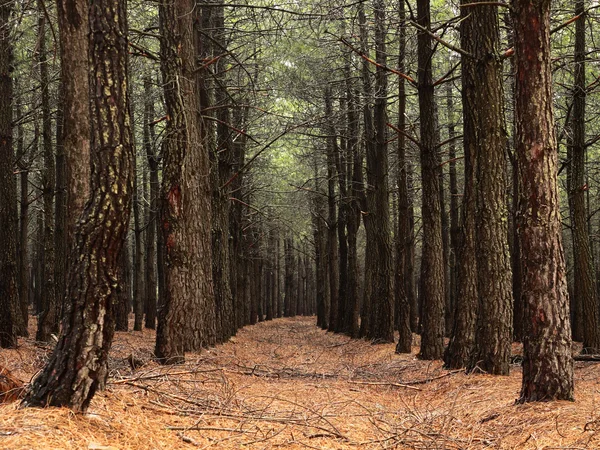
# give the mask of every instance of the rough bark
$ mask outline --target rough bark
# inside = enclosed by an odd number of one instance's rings
[[[574,283],[574,296],[581,307],[581,314],[583,327],[583,353],[596,353],[600,352],[600,311],[599,307],[595,271],[590,240],[588,232],[586,201],[585,195],[588,188],[585,179],[585,164],[587,147],[585,142],[586,118],[585,110],[586,106],[586,90],[585,63],[586,55],[585,32],[586,18],[581,18],[575,22],[575,44],[573,102],[570,127],[571,131],[571,181],[569,189],[572,223],[574,267],[573,271]],[[583,0],[576,0],[575,5],[575,15],[583,15],[585,7]]]
[[[378,64],[375,77],[375,99],[373,111],[374,139],[373,145],[367,146],[366,156],[367,174],[367,211],[364,217],[366,236],[366,262],[368,266],[365,278],[366,287],[364,303],[368,305],[369,325],[366,329],[365,337],[375,342],[394,342],[394,303],[391,235],[390,230],[389,193],[387,130],[387,74],[383,68],[387,63],[386,53],[385,4],[383,0],[374,0],[376,60]]]
[[[66,310],[58,343],[48,363],[34,381],[23,403],[27,406],[67,406],[76,411],[85,411],[95,393],[105,382],[108,374],[107,359],[114,332],[114,304],[118,262],[127,229],[131,207],[133,158],[128,108],[126,69],[127,49],[125,4],[121,1],[99,1],[90,4],[90,76],[92,148],[92,163],[91,196],[77,225],[75,235],[76,241],[69,271]]]
[[[445,275],[443,249],[439,179],[437,169],[437,155],[435,137],[434,102],[434,88],[432,78],[432,40],[428,32],[418,31],[418,84],[420,123],[420,157],[421,163],[423,239],[420,286],[421,308],[423,312],[421,317],[422,335],[420,355],[421,359],[441,359],[443,350],[445,293],[444,289]],[[422,28],[430,29],[430,0],[418,0],[417,5],[417,21]]]
[[[460,240],[457,259],[460,263],[457,268],[457,295],[454,313],[455,317],[449,343],[444,354],[445,366],[449,368],[461,368],[467,365],[474,342],[478,303],[477,290],[477,268],[475,252],[475,213],[476,209],[475,186],[476,148],[475,119],[474,115],[476,104],[474,96],[475,72],[475,61],[471,58],[462,56],[462,71],[463,134],[464,162],[464,188],[462,205],[461,228]],[[461,47],[468,51],[472,50],[472,30],[473,18],[467,8],[462,8],[461,35]]]
[[[470,37],[473,41],[472,49],[476,59],[475,66],[476,72],[473,97],[475,101],[476,159],[476,231],[475,235],[477,268],[478,310],[475,343],[468,367],[469,371],[477,368],[491,374],[505,375],[509,373],[512,338],[512,278],[508,245],[508,217],[506,197],[506,171],[504,123],[504,96],[502,82],[502,61],[495,56],[499,53],[499,35],[498,8],[494,5],[480,5],[470,11],[473,19]]]
[[[13,1],[3,0],[0,4],[0,96],[3,100],[0,104],[0,249],[0,312],[0,347],[8,348],[17,346],[17,338],[15,325],[18,301],[16,261],[17,194],[16,183],[13,173],[13,158],[12,103],[12,46],[9,22],[13,5]]]
[[[194,77],[196,49],[193,12],[195,3],[190,0],[164,0],[160,2],[161,62],[166,109],[168,118],[165,135],[161,214],[166,258],[164,299],[159,315],[155,353],[162,363],[176,363],[184,360],[184,352],[197,350],[215,344],[215,311],[212,275],[211,234],[211,214],[208,152],[202,143],[196,111],[199,106],[199,97]]]
[[[559,400],[573,400],[573,364],[565,263],[562,242],[557,180],[557,146],[552,105],[551,61],[550,50],[550,0],[515,0],[512,5],[515,31],[516,81],[516,143],[521,191],[520,232],[520,241],[522,253],[522,294],[524,302],[524,320],[525,324],[523,374],[520,402]]]

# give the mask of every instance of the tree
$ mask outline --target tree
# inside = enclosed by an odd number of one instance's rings
[[[505,159],[506,141],[504,134],[504,97],[502,83],[502,61],[494,56],[499,53],[499,30],[497,5],[476,5],[469,7],[472,18],[469,37],[474,43],[468,47],[474,52],[476,74],[473,85],[475,141],[475,186],[476,198],[475,243],[477,266],[478,311],[475,342],[468,369],[479,368],[489,373],[505,375],[509,373],[512,338],[512,295],[510,259],[508,248],[508,232]]]
[[[40,74],[42,122],[42,139],[44,168],[42,176],[42,181],[44,216],[44,228],[43,237],[44,243],[43,287],[42,303],[43,309],[38,321],[38,328],[36,336],[37,341],[49,341],[53,332],[57,333],[60,316],[60,309],[57,303],[55,287],[55,265],[54,216],[55,166],[51,134],[52,128],[50,113],[50,106],[49,79],[46,46],[46,20],[42,2],[38,0],[38,33],[39,43],[37,53]]]
[[[62,303],[66,289],[69,257],[74,237],[76,221],[81,215],[90,191],[90,120],[88,63],[89,2],[85,0],[57,0],[58,27],[60,43],[60,57],[61,65],[60,78],[61,84],[60,97],[62,118],[57,116],[57,128],[60,128],[60,142],[57,142],[56,169],[56,201],[55,218],[56,222],[55,251],[56,255],[55,268],[55,276],[57,300]],[[63,310],[66,305],[60,305]]]
[[[369,317],[365,337],[376,342],[394,342],[394,300],[392,262],[392,251],[388,194],[387,115],[387,74],[383,68],[386,64],[385,4],[383,0],[375,0],[373,5],[375,17],[375,38],[377,67],[375,78],[375,100],[373,110],[373,143],[366,146],[367,184],[366,195],[367,213],[364,217],[366,236],[366,250],[365,295],[364,302],[368,307],[367,313]]]
[[[430,28],[430,0],[417,0],[417,21],[421,29],[418,34],[418,85],[421,146],[420,151],[422,190],[422,207],[423,239],[420,288],[422,311],[422,335],[420,357],[424,359],[441,359],[443,350],[445,292],[444,294],[445,273],[444,268],[439,178],[437,168],[438,164],[435,137],[434,102],[434,87],[432,77],[432,39],[428,32]]]
[[[197,350],[215,344],[215,310],[213,290],[211,243],[211,214],[208,153],[202,143],[196,111],[200,107],[198,92],[194,76],[197,46],[195,40],[193,11],[195,2],[188,0],[162,0],[160,4],[161,62],[166,109],[168,119],[165,133],[161,213],[162,230],[164,237],[166,263],[165,272],[165,290],[159,315],[155,355],[162,363],[177,363],[183,361],[185,351]]]
[[[450,340],[444,354],[445,368],[461,368],[467,365],[474,342],[478,303],[477,288],[477,268],[475,252],[475,216],[476,206],[475,179],[476,155],[475,114],[476,102],[474,96],[474,88],[476,75],[474,59],[462,54],[461,64],[462,68],[461,78],[462,82],[464,169],[464,190],[463,194],[460,239],[457,259],[460,263],[457,269],[457,294],[454,314],[453,329],[450,335]],[[461,12],[461,18],[460,31],[462,48],[468,52],[474,43],[472,36],[473,17],[467,7],[462,7]]]
[[[587,146],[585,141],[586,119],[585,111],[586,105],[586,91],[585,62],[586,58],[585,29],[585,20],[582,16],[575,24],[575,41],[573,103],[571,117],[571,182],[569,188],[572,221],[574,270],[574,295],[582,309],[583,327],[583,352],[598,353],[600,349],[600,311],[599,307],[595,272],[588,229],[585,195],[588,188],[585,182],[585,163]],[[584,0],[577,0],[575,4],[575,16],[584,15]]]
[[[144,120],[143,127],[144,145],[150,173],[150,201],[148,219],[145,254],[146,296],[146,303],[147,309],[146,314],[145,327],[155,329],[156,325],[157,303],[157,237],[160,232],[158,225],[158,201],[160,193],[160,185],[158,176],[159,162],[159,158],[157,154],[156,155],[154,129],[151,123],[154,119],[155,112],[152,94],[151,76],[145,75],[143,80],[145,97],[144,106]]]
[[[558,400],[573,400],[573,365],[565,264],[562,244],[557,179],[557,148],[552,99],[550,41],[550,0],[516,0],[512,3],[515,32],[516,79],[516,152],[518,160],[521,203],[519,230],[522,259],[522,294],[524,306],[524,347],[523,378],[519,402]]]
[[[131,207],[133,172],[133,157],[127,91],[127,74],[126,70],[127,52],[125,2],[117,0],[104,0],[91,2],[89,11],[90,29],[90,84],[94,93],[90,103],[92,165],[91,194],[75,230],[75,244],[69,271],[66,299],[66,311],[58,343],[50,359],[42,371],[35,379],[23,402],[25,406],[67,406],[76,411],[85,411],[98,388],[104,384],[108,375],[107,358],[114,332],[114,315],[113,306],[117,293],[115,289],[120,255],[127,229]]]
[[[398,78],[398,131],[397,157],[398,165],[398,221],[396,243],[395,297],[396,301],[396,317],[399,339],[396,348],[396,353],[410,353],[412,349],[412,333],[410,321],[411,305],[408,297],[414,293],[408,293],[412,288],[412,283],[407,279],[413,275],[408,271],[408,255],[412,244],[410,233],[409,201],[406,153],[406,140],[405,136],[406,122],[406,80],[402,77]],[[398,69],[402,74],[405,70],[406,36],[406,30],[404,23],[406,19],[405,2],[402,0],[398,1],[400,22],[399,33],[399,60]]]
[[[16,274],[16,238],[17,216],[17,200],[16,183],[13,172],[12,95],[12,46],[9,23],[14,3],[10,0],[2,0],[0,4],[0,96],[3,100],[0,104],[0,249],[0,312],[0,347],[14,347],[17,343],[16,329],[15,325],[18,301],[18,296]]]

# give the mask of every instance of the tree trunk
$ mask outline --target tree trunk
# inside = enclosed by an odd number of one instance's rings
[[[144,315],[144,282],[143,263],[144,257],[142,249],[143,245],[142,238],[142,224],[140,208],[140,192],[138,180],[139,173],[137,161],[137,156],[134,160],[133,201],[134,228],[133,277],[133,299],[134,321],[134,331],[142,331]],[[130,105],[130,111],[131,123],[135,123],[133,105]],[[135,145],[135,140],[133,139],[132,143],[134,147],[134,154],[136,154]]]
[[[586,204],[585,196],[588,186],[585,181],[585,161],[586,157],[585,128],[586,87],[585,66],[586,53],[585,34],[586,18],[580,18],[575,24],[574,86],[571,125],[571,185],[569,189],[572,221],[574,270],[574,296],[582,307],[581,314],[583,325],[583,353],[598,353],[600,349],[600,316],[594,266],[588,230]],[[577,0],[575,4],[575,15],[583,15],[585,9],[583,0]]]
[[[559,400],[573,400],[573,365],[565,264],[562,243],[557,178],[557,147],[552,102],[550,39],[550,0],[515,0],[512,5],[515,29],[516,81],[516,150],[518,161],[521,192],[521,206],[519,227],[522,256],[522,291],[525,318],[523,378],[519,402]]]
[[[327,125],[327,169],[328,191],[327,242],[327,253],[329,272],[330,304],[329,331],[338,331],[339,322],[339,289],[340,283],[338,241],[337,228],[336,193],[335,189],[337,172],[336,163],[336,154],[339,153],[336,130],[331,122],[333,119],[333,112],[331,92],[328,87],[325,93],[325,113],[329,122]]]
[[[63,141],[66,167],[67,225],[68,223],[67,240],[74,243],[74,229],[89,196],[90,188],[90,128],[89,83],[88,74],[89,70],[88,49],[89,18],[88,16],[89,2],[85,0],[58,0],[57,4],[60,41],[66,45],[60,45],[61,65],[61,81],[63,85],[64,112],[63,133]],[[68,255],[71,249],[66,248]],[[68,267],[64,268],[67,273]]]
[[[0,347],[5,348],[16,347],[17,343],[16,315],[20,310],[18,296],[16,273],[16,250],[17,200],[16,183],[13,173],[13,162],[12,105],[12,77],[11,73],[12,59],[12,45],[10,33],[11,27],[9,23],[13,5],[13,1],[3,0],[0,3],[0,96],[3,100],[0,104],[0,250],[0,315]]]
[[[395,292],[396,321],[399,334],[399,338],[396,348],[396,353],[410,353],[412,349],[412,333],[410,321],[410,304],[406,293],[407,283],[405,278],[407,274],[406,268],[407,262],[406,254],[411,244],[410,237],[408,186],[406,166],[406,141],[404,133],[406,126],[406,93],[405,78],[398,77],[398,131],[397,159],[398,165],[398,217],[396,245]],[[399,16],[400,24],[398,33],[399,51],[399,62],[398,69],[401,73],[405,73],[406,31],[405,24],[406,16],[404,0],[399,0]]]
[[[512,278],[508,245],[508,217],[506,197],[506,171],[504,124],[504,98],[502,82],[502,62],[494,56],[499,53],[499,37],[498,8],[494,5],[483,5],[471,8],[472,24],[470,38],[474,40],[472,45],[477,71],[474,84],[476,144],[476,231],[475,235],[477,268],[478,311],[475,344],[468,366],[469,371],[477,368],[491,374],[508,375],[510,362],[512,338]]]
[[[211,149],[213,185],[212,208],[213,217],[212,231],[213,275],[216,307],[217,329],[217,336],[218,342],[225,342],[235,334],[234,303],[230,283],[230,265],[231,259],[229,254],[230,186],[229,182],[233,174],[233,136],[230,128],[231,112],[228,106],[230,99],[227,89],[227,82],[226,77],[228,60],[221,54],[226,52],[227,44],[224,11],[224,5],[210,7],[213,11],[212,39],[215,44],[212,57],[218,57],[215,68],[215,87],[214,98],[217,122],[216,129],[216,147]]]
[[[115,331],[128,331],[129,317],[129,313],[131,310],[131,296],[132,292],[131,287],[129,248],[129,244],[126,240],[120,255],[118,263],[118,280],[116,292],[115,311]]]
[[[392,261],[392,252],[388,190],[387,119],[387,74],[383,68],[387,63],[386,58],[385,5],[383,0],[374,0],[376,58],[377,66],[375,79],[374,128],[374,144],[368,146],[366,155],[367,171],[367,212],[365,218],[367,264],[370,268],[365,279],[368,289],[364,300],[369,309],[369,325],[366,329],[366,337],[375,342],[394,342],[394,303]]]
[[[460,215],[458,197],[459,196],[456,163],[456,147],[455,140],[456,136],[455,127],[454,100],[453,96],[452,83],[446,83],[446,104],[448,119],[448,136],[449,142],[448,151],[449,169],[450,217],[450,240],[448,261],[449,275],[449,281],[448,285],[449,289],[447,296],[449,300],[448,304],[449,308],[445,315],[452,317],[445,322],[451,326],[445,331],[450,334],[454,327],[454,319],[457,297],[457,266],[459,262],[457,258],[457,254],[460,243],[460,236],[461,232],[459,220]]]
[[[26,151],[24,145],[24,128],[22,122],[19,122],[17,129],[17,164],[19,169],[20,191],[19,234],[17,250],[18,252],[17,259],[19,287],[19,299],[21,320],[17,331],[20,336],[29,337],[28,327],[29,319],[29,285],[30,281],[29,272],[29,244],[28,240],[29,212],[29,172],[31,164],[31,158],[25,155]],[[21,117],[22,111],[20,107],[19,100],[17,98],[16,113],[17,117]]]
[[[64,302],[65,298],[64,294],[66,290],[66,273],[68,254],[67,225],[68,216],[67,205],[67,187],[66,158],[64,146],[64,83],[60,81],[58,91],[58,102],[56,114],[56,168],[54,218],[55,222],[54,233],[54,251],[55,255],[54,274],[57,309],[59,312],[59,322],[63,315],[65,308]]]
[[[347,103],[348,107],[347,120],[348,138],[347,142],[350,177],[350,196],[347,213],[348,270],[348,279],[346,307],[346,316],[344,320],[346,331],[352,338],[357,338],[359,334],[360,296],[358,286],[359,275],[357,241],[357,235],[361,220],[360,200],[363,195],[363,179],[362,164],[363,160],[359,142],[359,115],[354,85],[352,80],[349,61],[347,61],[345,69]]]
[[[157,267],[156,263],[157,253],[157,236],[160,231],[158,228],[158,203],[160,192],[160,186],[158,176],[159,161],[156,153],[155,146],[154,127],[150,124],[153,122],[155,113],[152,92],[152,86],[150,76],[144,76],[144,91],[145,95],[144,112],[144,145],[150,173],[150,199],[146,239],[145,258],[146,310],[145,328],[155,329],[156,325],[157,303]]]
[[[42,177],[42,182],[44,213],[44,287],[42,299],[43,310],[38,320],[38,327],[36,337],[38,341],[49,341],[52,333],[58,333],[59,309],[56,298],[55,283],[54,220],[55,163],[52,145],[52,126],[50,112],[49,80],[46,47],[46,22],[41,1],[38,1],[38,50],[37,54],[40,73],[41,93],[42,128],[42,140],[44,167]]]
[[[105,383],[108,374],[107,359],[114,331],[115,280],[117,276],[119,258],[124,241],[130,214],[132,190],[133,159],[126,87],[127,33],[125,3],[120,1],[99,1],[90,4],[90,84],[95,95],[91,104],[92,153],[93,175],[91,182],[91,195],[76,228],[76,241],[69,271],[66,310],[58,343],[49,361],[33,382],[31,389],[24,400],[25,406],[67,406],[76,411],[85,411],[97,389]]]
[[[457,286],[457,294],[455,307],[453,328],[448,346],[444,354],[445,367],[453,369],[465,367],[468,362],[475,338],[478,302],[477,289],[477,269],[475,249],[475,229],[476,193],[475,189],[476,145],[475,113],[476,103],[474,96],[476,75],[475,68],[475,62],[472,58],[463,56],[461,61],[462,67],[463,138],[464,158],[464,190],[463,194],[460,241],[458,249]],[[461,9],[462,19],[460,27],[462,48],[468,51],[472,50],[473,17],[466,7]]]
[[[439,178],[437,168],[437,155],[435,137],[434,102],[434,88],[432,78],[432,50],[431,37],[427,32],[419,31],[418,36],[418,82],[421,147],[420,152],[421,166],[423,239],[421,269],[420,294],[423,313],[421,317],[422,335],[420,355],[421,359],[441,359],[443,350],[445,293],[444,291],[445,273],[443,255],[443,248]],[[430,0],[417,0],[417,20],[420,26],[428,30],[430,26]]]
[[[162,56],[161,65],[167,114],[168,118],[165,139],[161,213],[165,250],[165,291],[159,316],[155,354],[162,363],[177,363],[184,360],[184,352],[197,350],[215,344],[215,313],[212,274],[211,239],[211,215],[208,154],[202,143],[196,111],[199,106],[199,99],[194,76],[196,53],[193,10],[195,2],[189,0],[162,0],[160,4],[161,52]]]

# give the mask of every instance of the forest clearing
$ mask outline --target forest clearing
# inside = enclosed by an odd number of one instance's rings
[[[501,377],[443,370],[441,361],[423,361],[416,358],[418,347],[414,341],[412,354],[394,354],[394,344],[372,345],[364,340],[352,340],[345,336],[326,332],[316,327],[314,317],[296,317],[267,322],[244,328],[229,342],[198,354],[188,354],[183,365],[162,366],[150,360],[154,339],[154,331],[117,332],[110,360],[110,375],[106,390],[96,395],[86,415],[73,414],[68,408],[18,408],[18,402],[0,406],[0,449],[107,449],[257,448],[293,448],[340,449],[353,448],[470,449],[592,449],[600,447],[600,417],[598,407],[600,399],[600,365],[588,362],[575,362],[576,402],[565,401],[516,405],[521,381],[521,367],[513,363],[510,375]],[[0,365],[9,368],[21,379],[27,380],[42,367],[47,351],[24,339],[20,349],[0,352]],[[131,370],[130,355],[143,366]]]

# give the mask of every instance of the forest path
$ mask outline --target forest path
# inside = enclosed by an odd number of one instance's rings
[[[600,366],[592,363],[576,363],[577,403],[561,402],[514,406],[520,387],[520,368],[515,367],[508,378],[443,371],[441,363],[416,360],[417,346],[411,355],[394,355],[394,345],[375,345],[317,329],[314,317],[299,317],[260,323],[243,329],[229,342],[198,354],[188,354],[184,365],[162,367],[150,361],[154,335],[152,331],[117,333],[111,357],[111,377],[106,391],[95,396],[87,416],[77,416],[64,409],[18,410],[16,404],[0,405],[0,448],[90,449],[271,448],[415,448],[419,449],[546,448],[600,448],[600,408]],[[12,370],[23,379],[29,379],[46,357],[46,352],[25,339],[18,351],[0,351],[0,364]],[[135,370],[130,367],[131,359],[146,364]]]

